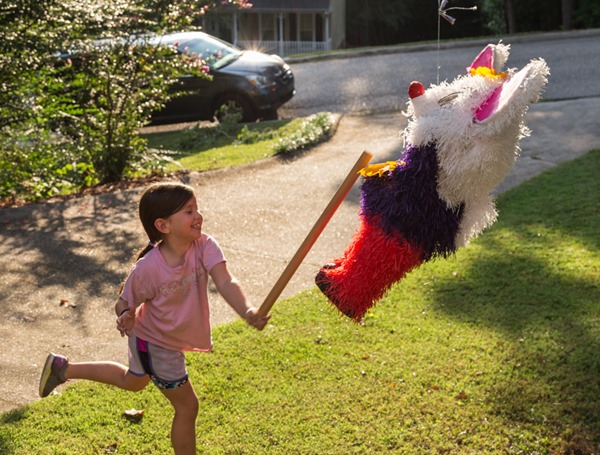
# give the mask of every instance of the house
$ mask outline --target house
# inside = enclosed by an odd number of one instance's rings
[[[252,7],[247,9],[229,9],[218,13],[212,12],[205,16],[202,23],[203,29],[208,33],[235,44],[242,48],[277,54],[283,57],[291,55],[343,48],[345,44],[346,0],[251,0]]]

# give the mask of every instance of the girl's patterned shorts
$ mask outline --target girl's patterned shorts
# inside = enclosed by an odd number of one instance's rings
[[[136,376],[143,376],[148,374],[156,386],[160,389],[175,389],[185,384],[188,380],[188,374],[186,368],[185,357],[182,352],[166,349],[132,335],[129,338],[129,371]]]

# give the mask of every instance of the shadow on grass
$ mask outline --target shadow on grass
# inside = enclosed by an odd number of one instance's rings
[[[290,123],[292,119],[279,120],[255,123],[226,125],[212,124],[203,124],[191,125],[185,129],[161,132],[147,133],[141,136],[148,140],[148,147],[174,151],[174,159],[179,159],[195,155],[219,147],[225,147],[236,141],[244,128],[250,133],[245,133],[249,140],[253,137],[259,140],[267,131],[275,131]]]
[[[25,414],[27,411],[27,405],[18,409],[5,413],[0,416],[0,424],[5,425],[15,424],[19,422],[25,418]],[[14,453],[14,445],[12,439],[9,435],[0,432],[0,454],[7,455]]]
[[[500,198],[499,204],[500,218],[496,226],[476,242],[487,253],[481,257],[470,260],[460,279],[440,280],[434,288],[436,309],[462,322],[490,327],[506,340],[504,344],[507,374],[488,393],[490,408],[510,421],[531,422],[537,419],[569,435],[571,446],[563,449],[565,453],[592,453],[600,447],[600,342],[600,273],[597,269],[597,259],[590,259],[600,248],[600,211],[598,173],[600,169],[600,150],[583,158],[547,173]],[[510,241],[518,239],[518,249]]]
[[[437,309],[463,322],[491,327],[500,333],[505,342],[507,368],[512,370],[508,376],[500,380],[488,394],[489,403],[496,412],[511,421],[529,422],[533,419],[548,419],[548,424],[571,429],[572,433],[583,439],[600,443],[600,356],[597,316],[600,312],[598,297],[598,284],[584,279],[566,279],[547,270],[543,263],[506,252],[506,256],[487,261],[480,261],[471,269],[466,270],[467,280],[460,283],[436,286],[436,301],[444,304]],[[486,248],[494,248],[493,242],[484,242]],[[511,275],[511,280],[502,279]],[[536,408],[540,413],[533,415]]]

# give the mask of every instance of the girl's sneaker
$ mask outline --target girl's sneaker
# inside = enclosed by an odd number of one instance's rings
[[[39,390],[39,394],[42,398],[48,396],[57,386],[66,382],[65,373],[68,363],[67,357],[51,353],[48,356],[45,363],[40,380]]]

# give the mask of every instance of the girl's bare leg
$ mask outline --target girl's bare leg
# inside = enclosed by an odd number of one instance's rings
[[[189,381],[182,386],[176,389],[160,390],[168,398],[175,410],[175,415],[172,423],[171,434],[171,439],[173,448],[176,455],[196,455],[196,433],[195,428],[199,405],[197,396],[190,381]]]
[[[85,379],[112,385],[130,391],[140,391],[148,384],[149,378],[147,375],[141,376],[134,375],[128,371],[128,368],[121,364],[114,362],[104,361],[106,362],[95,362],[69,363],[65,373],[65,379]]]

